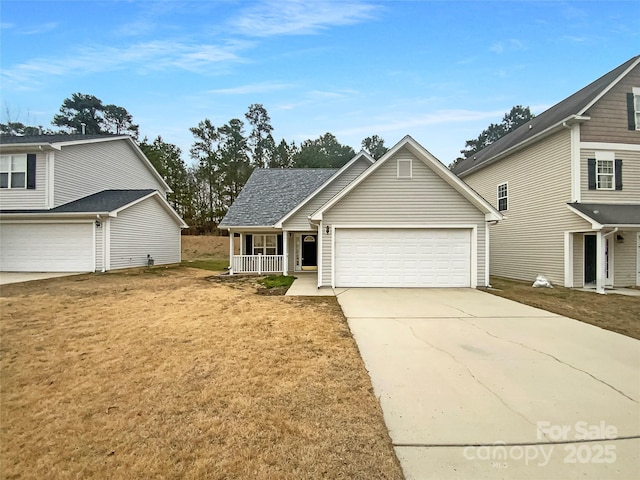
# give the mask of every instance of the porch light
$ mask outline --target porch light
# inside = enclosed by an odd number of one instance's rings
[[[327,225],[325,229],[325,232],[328,236],[330,233],[331,229],[330,225]]]

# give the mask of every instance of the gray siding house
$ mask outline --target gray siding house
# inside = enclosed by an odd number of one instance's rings
[[[454,166],[453,171],[504,214],[504,220],[491,229],[491,274],[531,281],[540,273],[553,282],[568,287],[592,287],[603,294],[606,287],[640,286],[640,56],[636,56],[593,82],[481,151]]]
[[[220,225],[230,232],[230,257],[231,273],[254,272],[279,272],[284,274],[307,271],[317,274],[317,287],[472,287],[488,285],[488,255],[489,247],[488,224],[498,222],[502,217],[495,209],[408,135],[376,162],[362,151],[340,169],[257,169],[252,175]],[[234,251],[233,235],[240,235],[240,252]]]
[[[169,187],[130,137],[106,135],[42,135],[38,136],[0,136],[0,270],[28,272],[91,272],[147,265],[150,257],[157,264],[177,263],[181,258],[180,233],[187,226],[166,200]]]

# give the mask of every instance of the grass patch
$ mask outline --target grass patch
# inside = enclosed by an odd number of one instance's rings
[[[297,277],[291,276],[275,275],[271,275],[264,278],[258,280],[258,282],[266,288],[269,289],[275,288],[290,287],[296,278]]]
[[[3,478],[77,478],[258,479],[345,478],[354,479],[403,478],[383,420],[382,413],[354,341],[335,298],[308,299],[256,295],[254,281],[230,285],[207,281],[208,272],[189,268],[163,269],[164,275],[88,275],[78,282],[73,276],[5,286],[0,293],[0,337],[2,341],[0,352],[0,460]]]
[[[195,268],[212,271],[227,271],[229,264],[229,259],[198,259],[196,260],[182,260],[181,265],[185,267]]]
[[[640,297],[634,297],[615,294],[602,295],[554,285],[554,288],[532,288],[532,283],[498,277],[491,277],[491,283],[494,289],[487,290],[489,293],[575,319],[635,338],[640,340],[640,322],[638,322],[638,312],[640,312]]]

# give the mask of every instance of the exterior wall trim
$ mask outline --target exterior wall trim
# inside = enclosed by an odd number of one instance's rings
[[[576,124],[571,127],[570,135],[571,157],[571,202],[580,202],[581,196],[581,182],[580,159],[581,150],[580,143],[580,124]]]
[[[564,231],[564,287],[573,288],[574,284],[573,271],[573,233]]]
[[[616,152],[625,151],[640,151],[640,144],[608,143],[610,142],[580,142],[580,148],[586,150],[597,150],[618,151]]]

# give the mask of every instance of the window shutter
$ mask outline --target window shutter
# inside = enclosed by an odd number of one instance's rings
[[[622,160],[620,159],[615,159],[615,190],[622,190],[623,185],[622,184]]]
[[[282,234],[278,234],[277,237],[277,255],[283,255],[283,236]]]
[[[36,189],[36,154],[27,154],[27,166],[26,179],[27,189]]]
[[[627,93],[627,103],[628,125],[628,130],[636,130],[635,119],[634,93]]]
[[[588,173],[588,190],[596,190],[596,159],[594,158],[587,159]]]
[[[253,248],[252,235],[248,234],[245,234],[245,254],[248,255],[253,255]]]

